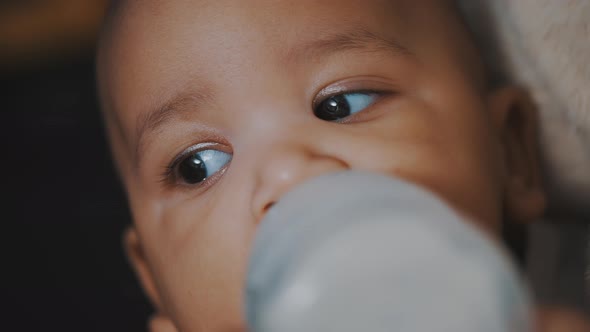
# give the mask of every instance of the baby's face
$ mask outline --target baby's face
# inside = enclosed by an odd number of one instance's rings
[[[131,257],[148,294],[159,310],[172,318],[183,331],[225,331],[243,327],[242,290],[249,250],[256,228],[270,206],[301,181],[326,173],[349,169],[370,171],[403,178],[428,188],[491,234],[497,234],[513,179],[511,150],[505,149],[505,142],[515,140],[528,149],[528,132],[519,131],[524,125],[507,126],[516,98],[509,92],[487,93],[476,53],[446,1],[365,1],[356,0],[296,1],[129,1],[113,18],[99,56],[100,89],[114,155],[129,197],[135,225],[127,237]],[[530,204],[512,204],[509,212],[524,220],[539,213],[542,204],[533,209]]]

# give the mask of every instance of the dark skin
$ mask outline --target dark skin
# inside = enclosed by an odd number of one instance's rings
[[[153,331],[243,331],[242,289],[249,249],[256,227],[270,206],[300,181],[329,172],[351,169],[375,172],[409,180],[434,192],[498,242],[503,216],[516,223],[528,223],[543,214],[545,200],[537,166],[534,108],[524,92],[510,85],[489,90],[477,52],[448,1],[362,1],[177,1],[127,1],[113,16],[104,34],[99,55],[99,86],[110,140],[118,169],[128,194],[134,222],[124,238],[130,259],[146,292],[159,314],[152,324]],[[329,119],[325,117],[334,105],[351,111]]]

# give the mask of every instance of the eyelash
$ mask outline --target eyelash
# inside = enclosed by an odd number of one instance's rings
[[[170,164],[165,167],[164,166],[164,171],[161,173],[159,182],[164,184],[165,185],[171,185],[175,183],[176,181],[176,173],[175,175],[176,170],[175,170],[178,165],[187,155],[181,154],[181,155],[175,158]]]
[[[164,169],[161,173],[159,182],[163,184],[166,188],[186,187],[188,188],[207,187],[219,176],[225,171],[231,162],[231,160],[222,168],[198,184],[181,183],[178,179],[178,168],[180,164],[192,155],[207,150],[218,150],[222,151],[222,149],[215,149],[212,147],[218,147],[220,144],[209,143],[204,144],[198,144],[188,148],[174,158]]]
[[[161,173],[159,182],[168,188],[186,187],[187,189],[200,188],[205,188],[211,185],[218,177],[222,175],[229,166],[231,161],[219,170],[198,184],[181,183],[178,178],[178,167],[184,160],[194,154],[205,150],[214,149],[219,144],[209,143],[191,146],[173,159],[164,169]],[[327,100],[339,95],[362,94],[371,94],[376,96],[376,100],[358,113],[364,114],[382,99],[388,95],[392,94],[395,92],[378,89],[349,89],[342,88],[322,96],[320,92],[311,105],[313,110]],[[336,123],[346,123],[352,120],[348,118],[355,118],[359,115],[355,113],[342,119],[334,121]]]
[[[347,123],[351,122],[361,114],[366,114],[369,109],[373,108],[375,104],[379,103],[380,100],[386,97],[395,93],[396,92],[379,89],[352,89],[348,90],[344,88],[327,94],[318,98],[317,96],[312,104],[312,111],[315,111],[316,108],[324,102],[336,96],[343,95],[363,94],[374,95],[376,96],[376,100],[374,101],[356,115],[357,113],[352,114],[346,117],[339,120],[331,121],[337,123]]]

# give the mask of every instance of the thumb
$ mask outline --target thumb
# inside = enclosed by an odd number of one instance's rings
[[[149,320],[148,324],[148,328],[149,332],[178,332],[175,326],[171,320],[167,317],[162,315],[153,315]]]
[[[590,322],[581,314],[562,309],[544,309],[539,312],[538,319],[539,332],[590,332]]]

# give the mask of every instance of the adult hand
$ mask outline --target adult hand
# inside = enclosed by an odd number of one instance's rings
[[[590,332],[590,322],[583,315],[566,310],[557,308],[548,308],[539,311],[538,320],[539,332]]]
[[[166,316],[162,315],[157,315],[157,314],[149,318],[148,327],[149,332],[178,332],[173,322]]]
[[[590,323],[583,315],[562,309],[554,308],[547,308],[539,311],[538,320],[539,332],[590,332]],[[149,332],[178,332],[175,326],[170,319],[162,315],[155,315],[150,318],[149,324]]]

